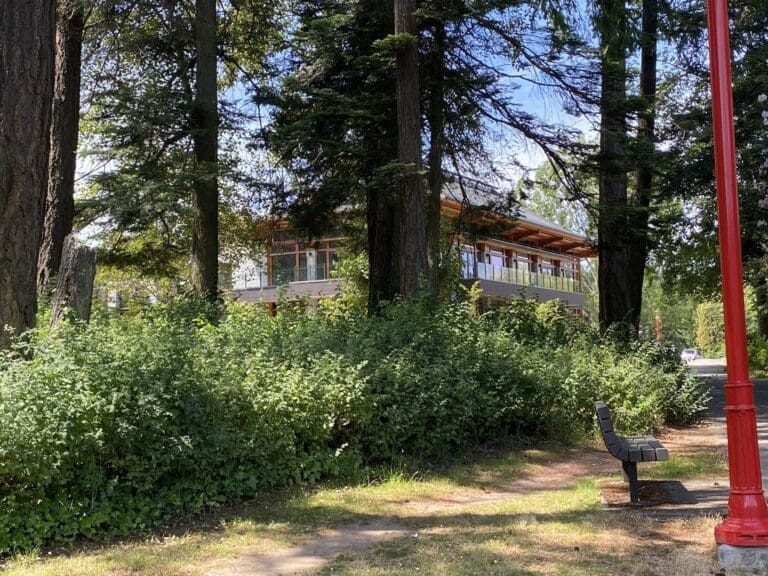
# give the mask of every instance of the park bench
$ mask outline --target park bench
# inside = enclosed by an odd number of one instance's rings
[[[624,480],[629,482],[630,488],[630,502],[639,503],[639,496],[637,472],[637,462],[663,461],[668,459],[669,455],[668,451],[659,440],[652,436],[622,436],[615,433],[613,427],[610,410],[604,402],[600,401],[594,403],[602,437],[610,454],[622,462]]]

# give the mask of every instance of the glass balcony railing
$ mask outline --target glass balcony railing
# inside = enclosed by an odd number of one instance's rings
[[[475,268],[466,265],[463,270],[463,278],[468,279],[484,279],[526,286],[537,287],[568,292],[580,292],[580,287],[574,279],[563,275],[557,276],[552,274],[536,273],[521,269],[496,266],[483,263],[477,263]]]
[[[282,285],[294,282],[300,282],[328,280],[329,276],[325,265],[318,266],[287,268],[282,268],[273,270],[273,277],[270,285]]]

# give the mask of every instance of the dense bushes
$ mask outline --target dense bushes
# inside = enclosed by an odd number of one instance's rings
[[[725,332],[722,302],[705,302],[698,305],[696,309],[696,346],[703,355],[710,358],[724,356],[725,352]]]
[[[667,417],[690,419],[701,406],[696,385],[654,345],[638,346],[628,350],[598,339],[588,326],[553,304],[523,302],[478,317],[469,304],[450,304],[434,310],[424,301],[394,305],[370,319],[347,301],[324,301],[317,310],[287,310],[272,318],[260,307],[230,303],[217,325],[207,322],[212,310],[186,301],[122,316],[96,315],[90,327],[63,325],[53,333],[35,332],[24,348],[0,356],[0,551],[26,549],[47,540],[65,540],[81,535],[92,538],[135,532],[172,514],[198,511],[203,506],[244,498],[266,488],[316,480],[358,470],[365,463],[386,461],[403,453],[420,457],[441,457],[470,444],[509,434],[560,435],[590,429],[593,401],[601,397],[615,409],[617,425],[628,431],[656,427]]]
[[[768,340],[758,334],[748,334],[748,354],[750,366],[750,370],[752,377],[764,377],[768,372]]]

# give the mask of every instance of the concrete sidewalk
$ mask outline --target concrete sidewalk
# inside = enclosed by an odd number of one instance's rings
[[[681,494],[677,495],[678,503],[664,506],[648,508],[646,512],[655,515],[677,515],[702,514],[725,515],[727,511],[727,504],[729,492],[729,481],[727,477],[720,479],[697,479],[685,480],[680,483]],[[708,387],[712,396],[706,416],[708,430],[713,437],[712,448],[727,451],[727,437],[724,410],[724,386],[726,379],[726,368],[723,360],[702,359],[691,363],[690,368],[698,374],[702,380],[702,385]],[[758,379],[754,381],[755,391],[755,402],[757,409],[757,422],[762,472],[763,488],[768,495],[768,379]],[[688,501],[692,503],[682,503]]]
[[[726,376],[724,360],[698,360],[691,363],[691,368],[701,376],[705,384],[709,387],[712,398],[707,416],[712,433],[718,438],[723,448],[727,447],[727,436],[724,411],[725,400],[724,395],[724,387]],[[754,397],[756,408],[758,439],[762,472],[763,488],[768,495],[768,379],[753,379],[754,389]]]

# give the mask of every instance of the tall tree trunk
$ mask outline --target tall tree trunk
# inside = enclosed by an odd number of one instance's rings
[[[41,239],[44,200],[46,196],[54,66],[55,0],[3,0],[0,4],[0,347],[7,347],[10,339],[2,327],[9,324],[16,334],[34,325],[37,303],[36,279],[38,255]]]
[[[398,121],[398,161],[405,166],[400,178],[401,210],[399,221],[400,231],[400,295],[405,298],[411,297],[418,291],[420,281],[427,274],[427,246],[421,166],[421,125],[418,56],[418,28],[414,14],[415,0],[395,0],[395,33],[398,37],[398,48],[396,56],[396,74]]]
[[[192,279],[195,289],[211,301],[216,301],[218,294],[218,133],[217,87],[216,0],[196,0],[195,28],[197,56],[196,91],[193,118],[194,149],[196,164],[196,175],[194,183],[192,245]]]
[[[599,292],[600,324],[603,331],[613,325],[631,322],[632,305],[630,297],[628,277],[629,262],[626,238],[627,230],[627,191],[628,185],[625,153],[626,137],[626,96],[627,18],[624,0],[599,0],[598,28],[600,36],[601,70],[601,95],[600,102],[601,124],[600,132],[598,250],[599,259],[598,286]]]
[[[383,302],[392,301],[399,292],[399,272],[397,252],[398,242],[397,210],[398,197],[389,190],[376,189],[369,190],[367,197],[367,220],[368,242],[369,276],[368,307],[369,313],[374,314]]]
[[[429,251],[429,270],[430,288],[433,296],[438,297],[440,288],[440,266],[441,262],[440,235],[441,212],[440,199],[443,182],[442,166],[445,116],[445,74],[444,65],[446,36],[444,22],[439,20],[434,23],[434,44],[430,55],[429,72],[430,94],[428,117],[430,129],[429,172],[429,190],[427,212],[427,240]]]
[[[629,265],[628,269],[631,307],[630,320],[633,326],[638,326],[642,302],[643,279],[648,255],[649,213],[652,193],[655,144],[655,114],[657,82],[657,44],[658,22],[658,0],[643,0],[641,49],[640,90],[643,108],[638,115],[637,139],[639,152],[634,178],[634,195],[631,206],[629,229],[631,233],[631,242],[629,246]]]
[[[52,277],[57,273],[61,262],[64,239],[72,230],[74,211],[74,184],[79,123],[82,42],[85,19],[84,0],[60,0],[56,19],[55,70],[52,125],[51,124],[48,184],[42,240],[38,262],[37,286],[39,294],[53,288],[49,285]]]

